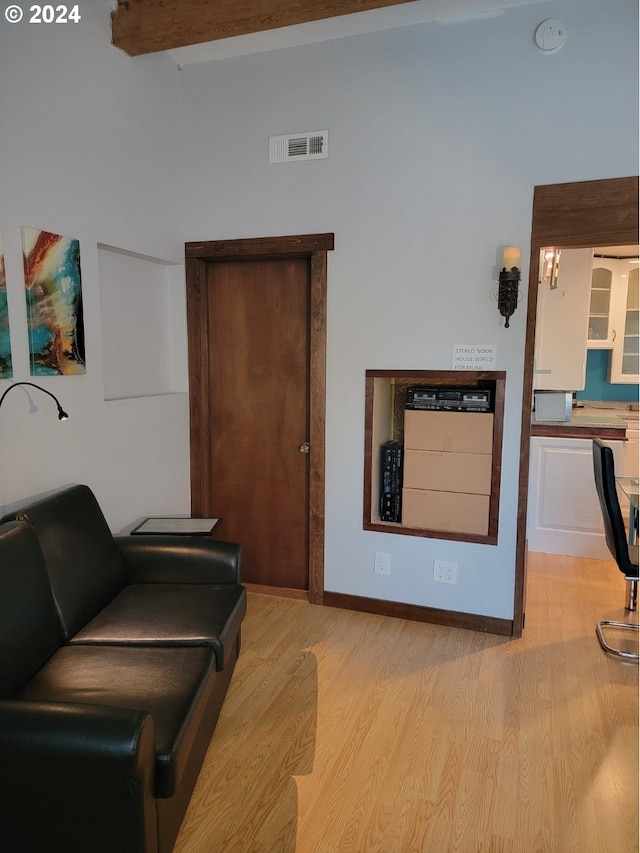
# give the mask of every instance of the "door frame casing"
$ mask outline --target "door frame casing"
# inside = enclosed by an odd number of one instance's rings
[[[541,185],[534,187],[524,363],[516,551],[513,634],[521,637],[524,626],[526,589],[526,561],[527,549],[526,530],[529,478],[530,443],[534,353],[537,311],[540,250],[548,245],[563,248],[590,248],[601,246],[634,244],[638,242],[639,214],[639,180],[637,176],[631,176],[561,184]]]
[[[327,252],[334,249],[334,233],[194,242],[185,243],[190,426],[191,514],[196,517],[206,515],[211,499],[211,481],[207,473],[211,471],[211,424],[209,407],[204,405],[211,362],[208,316],[209,290],[207,283],[208,264],[219,262],[305,258],[309,260],[310,280],[309,345],[309,440],[311,451],[309,458],[308,540],[309,602],[322,605],[324,589],[325,467],[326,355]]]

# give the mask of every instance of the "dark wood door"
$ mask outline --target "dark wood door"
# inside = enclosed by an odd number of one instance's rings
[[[208,398],[210,431],[209,514],[223,518],[219,536],[240,543],[243,549],[242,578],[248,583],[308,590],[308,517],[309,457],[306,446],[309,440],[309,317],[310,267],[308,258],[207,262],[209,357]]]
[[[239,541],[244,547],[242,580],[282,590],[284,584],[314,604],[324,603],[324,527],[327,252],[334,249],[333,233],[190,242],[185,245],[190,410],[191,510],[194,517],[223,516],[218,538]],[[304,404],[300,392],[302,338],[305,342],[304,364],[308,374]],[[300,454],[298,449],[308,436],[310,454]],[[306,537],[306,554],[297,552]],[[300,328],[300,317],[305,314],[305,331]],[[244,296],[234,297],[235,285]],[[299,279],[305,286],[291,285]]]

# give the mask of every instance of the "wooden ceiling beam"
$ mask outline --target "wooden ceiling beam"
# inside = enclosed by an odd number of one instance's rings
[[[242,35],[405,3],[414,0],[118,0],[116,10],[112,12],[112,43],[132,56],[150,53]]]

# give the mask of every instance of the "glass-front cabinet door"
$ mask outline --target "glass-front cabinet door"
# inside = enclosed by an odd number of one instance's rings
[[[620,274],[626,285],[622,291],[624,310],[621,320],[621,334],[617,335],[613,345],[610,364],[610,383],[638,383],[640,378],[639,289],[639,273],[637,264],[631,266],[627,261],[627,270]]]
[[[611,314],[613,277],[612,260],[603,258],[594,258],[591,281],[590,300],[587,345],[591,349],[599,348],[610,349],[613,345],[613,327]]]

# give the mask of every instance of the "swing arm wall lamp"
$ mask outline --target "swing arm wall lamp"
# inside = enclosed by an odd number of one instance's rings
[[[68,419],[69,415],[64,411],[59,401],[55,395],[41,386],[31,382],[25,381],[14,383],[8,387],[0,397],[0,407],[8,393],[15,388],[21,386],[27,386],[35,388],[50,396],[54,401],[58,410],[58,419],[62,421]]]

